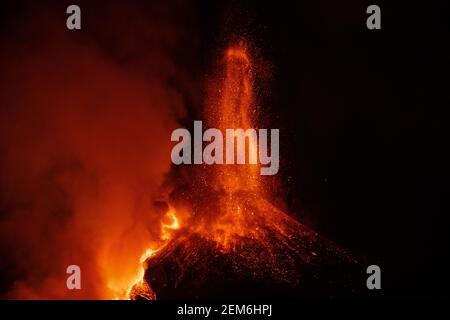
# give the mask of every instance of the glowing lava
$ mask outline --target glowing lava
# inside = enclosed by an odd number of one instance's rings
[[[125,292],[116,296],[115,299],[132,299],[136,296],[140,296],[148,300],[154,300],[156,297],[149,285],[143,279],[145,271],[145,262],[165,246],[171,237],[173,231],[180,228],[180,224],[173,207],[169,206],[166,216],[170,222],[170,223],[161,222],[161,234],[160,238],[161,242],[153,245],[146,249],[139,259],[140,264],[138,272],[133,278]]]
[[[216,213],[211,221],[203,222],[193,227],[194,231],[203,234],[206,238],[211,239],[221,244],[224,250],[234,247],[236,240],[247,235],[261,236],[259,225],[266,225],[272,217],[260,216],[262,211],[255,211],[250,208],[255,205],[267,206],[263,178],[259,175],[260,164],[247,164],[245,165],[219,165],[212,175],[210,186],[214,192],[218,194],[218,206],[213,209]],[[256,127],[257,111],[253,86],[254,67],[246,45],[242,40],[240,43],[227,49],[224,56],[224,73],[220,91],[221,95],[218,104],[213,104],[208,108],[206,116],[208,121],[222,130],[229,128],[240,128],[245,130]],[[254,140],[246,138],[246,155],[256,151],[258,147]]]

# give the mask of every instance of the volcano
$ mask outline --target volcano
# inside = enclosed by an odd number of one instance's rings
[[[200,232],[181,234],[161,250],[146,261],[145,283],[148,284],[147,290],[133,292],[132,299],[145,299],[154,295],[159,299],[207,299],[230,298],[286,298],[323,296],[330,297],[355,295],[359,284],[353,283],[354,273],[361,273],[359,264],[351,255],[266,202],[248,195],[241,195],[236,200],[245,203],[242,211],[250,214],[249,224],[254,225],[254,232],[243,235],[235,235],[231,244],[226,246]]]
[[[131,288],[128,296],[132,299],[206,299],[229,298],[268,298],[325,296],[329,297],[354,295],[359,285],[353,282],[355,273],[362,273],[359,263],[351,254],[308,228],[270,202],[277,186],[259,174],[260,164],[243,164],[238,165],[226,165],[197,169],[187,166],[176,171],[181,177],[174,179],[172,192],[167,201],[167,209],[176,227],[163,227],[164,242],[144,256],[143,263],[145,270],[142,280]],[[209,124],[220,129],[229,128],[252,128],[257,122],[258,111],[253,82],[258,73],[245,42],[240,43],[225,50],[223,75],[220,76],[219,97],[206,111],[205,118]],[[248,150],[256,147],[249,138],[247,146]]]

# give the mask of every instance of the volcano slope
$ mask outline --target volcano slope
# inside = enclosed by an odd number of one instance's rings
[[[146,292],[141,290],[131,293],[131,299],[145,299],[152,297],[159,299],[203,299],[258,298],[347,297],[359,294],[364,284],[364,270],[359,262],[347,252],[308,228],[256,195],[243,193],[234,195],[231,199],[211,201],[205,210],[210,212],[215,209],[222,214],[209,221],[197,221],[196,227],[181,231],[165,246],[146,261],[146,269],[144,277]],[[229,212],[234,212],[231,218]]]

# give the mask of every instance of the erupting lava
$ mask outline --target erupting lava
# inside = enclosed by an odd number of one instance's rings
[[[252,202],[258,198],[263,198],[261,177],[259,173],[260,164],[247,164],[243,165],[222,165],[213,169],[208,183],[212,191],[219,195],[217,213],[213,214],[212,221],[203,221],[197,225],[192,227],[192,231],[196,232],[221,244],[223,249],[230,249],[229,245],[236,241],[238,236],[242,237],[248,234],[255,234],[258,230],[258,226],[253,223],[255,218],[254,212],[248,210],[248,201]],[[223,131],[227,128],[240,128],[246,130],[254,127],[256,109],[252,84],[253,80],[253,71],[249,55],[245,46],[242,42],[237,46],[227,49],[225,53],[225,69],[223,83],[220,89],[221,97],[218,104],[209,106],[206,116],[212,125]],[[246,150],[248,155],[257,149],[257,143],[251,139],[247,139]],[[246,193],[246,197],[242,197],[242,193]],[[259,219],[263,217],[255,217]]]
[[[344,275],[335,275],[335,269],[347,269],[356,263],[347,252],[338,248],[271,204],[270,184],[259,173],[260,164],[240,165],[222,165],[196,170],[189,166],[185,167],[187,179],[176,180],[169,201],[171,205],[167,214],[172,220],[171,225],[163,225],[161,233],[162,244],[146,252],[142,258],[147,268],[138,274],[139,280],[128,293],[131,299],[180,298],[209,298],[283,294],[288,295],[293,292],[328,293],[336,291],[334,284],[343,284],[340,288],[348,287]],[[207,123],[221,130],[228,128],[257,128],[257,110],[253,82],[256,73],[247,46],[242,42],[225,50],[223,75],[218,89],[219,99],[208,105],[205,116]],[[178,223],[175,211],[179,208],[189,213],[183,216],[183,227]],[[258,147],[248,137],[246,147],[248,151]],[[175,235],[169,231],[179,229]]]

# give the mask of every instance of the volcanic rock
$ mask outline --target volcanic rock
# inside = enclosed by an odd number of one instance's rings
[[[144,280],[157,299],[200,299],[247,298],[287,298],[310,297],[345,297],[357,294],[365,286],[364,270],[352,255],[267,203],[245,208],[246,213],[266,211],[258,216],[250,215],[261,224],[252,227],[258,232],[251,232],[242,236],[236,234],[232,243],[225,246],[206,234],[199,232],[190,232],[179,236],[170,241],[167,245],[146,261],[146,269]],[[136,293],[134,299],[143,299],[150,294]]]

